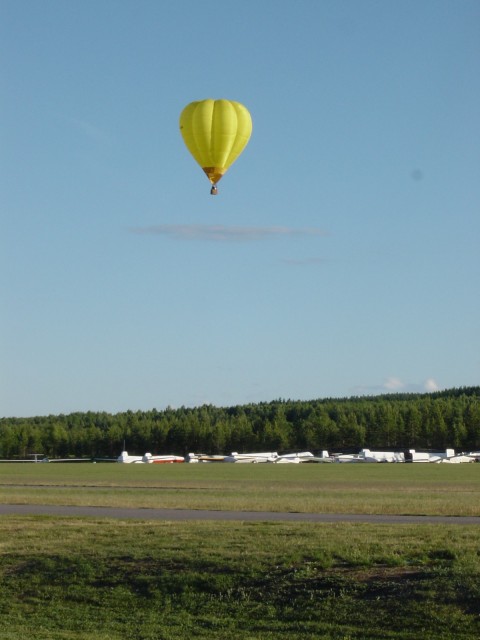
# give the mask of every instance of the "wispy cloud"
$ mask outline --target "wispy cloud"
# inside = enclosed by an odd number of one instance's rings
[[[241,242],[254,241],[278,237],[315,236],[323,236],[327,235],[324,230],[317,228],[296,228],[275,226],[267,227],[259,227],[193,224],[163,224],[151,226],[131,228],[132,233],[144,235],[156,235],[167,236],[177,240],[209,241],[220,242]]]
[[[98,142],[104,143],[110,141],[110,137],[104,130],[97,126],[85,120],[79,118],[73,117],[67,117],[68,121],[72,124],[85,135],[93,141]]]
[[[439,387],[436,381],[432,378],[428,378],[424,383],[424,389],[428,392],[433,392],[439,390]]]
[[[309,257],[311,258],[300,259],[286,258],[282,259],[282,262],[290,266],[302,266],[321,265],[328,261],[324,258],[316,257]]]
[[[353,389],[354,395],[383,394],[381,393],[430,393],[439,390],[440,388],[435,379],[431,378],[426,379],[423,383],[404,382],[400,378],[392,376],[387,378],[382,384],[376,385],[361,385]]]
[[[398,391],[404,389],[405,385],[399,378],[394,377],[390,377],[385,380],[385,381],[381,387],[388,391],[394,391],[392,392]]]

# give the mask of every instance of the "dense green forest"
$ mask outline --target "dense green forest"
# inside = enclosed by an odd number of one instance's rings
[[[375,449],[437,449],[454,448],[458,451],[480,450],[480,387],[466,387],[428,394],[394,394],[343,399],[326,399],[306,401],[283,400],[223,408],[207,405],[201,407],[127,412],[112,414],[104,412],[80,412],[64,415],[23,418],[0,418],[0,458],[22,458],[33,452],[40,452],[50,457],[117,457],[125,445],[129,453],[174,453],[184,455],[189,452],[224,453],[260,450],[287,451],[309,450],[315,453],[325,449],[331,452],[359,450],[364,447]]]

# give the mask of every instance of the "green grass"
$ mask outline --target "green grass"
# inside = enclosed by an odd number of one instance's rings
[[[0,523],[0,638],[100,640],[166,640],[194,638],[249,639],[285,638],[296,640],[301,638],[360,639],[475,638],[480,632],[480,567],[478,527],[336,525],[261,523],[196,523],[140,522],[39,517],[5,517]]]
[[[281,511],[445,515],[480,515],[480,465],[435,465],[431,464],[395,465],[378,464],[358,465],[229,465],[225,464],[189,465],[57,464],[0,464],[0,501],[4,503],[29,503],[210,509],[261,510]]]
[[[106,519],[3,516],[0,520],[0,640],[179,640],[199,638],[226,640],[306,639],[361,640],[473,639],[480,636],[480,530],[476,526],[332,524],[290,523],[123,521]],[[188,465],[8,465],[0,465],[0,502],[141,506],[374,513],[418,513],[460,515],[480,515],[480,465]]]

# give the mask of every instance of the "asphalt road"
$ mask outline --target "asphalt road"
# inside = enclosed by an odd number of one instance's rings
[[[401,515],[339,514],[251,511],[227,511],[176,509],[130,508],[79,506],[37,505],[27,505],[1,504],[0,509],[0,515],[42,515],[66,517],[80,517],[126,519],[149,520],[184,521],[242,521],[246,522],[261,521],[270,521],[326,523],[345,522],[380,524],[445,524],[480,525],[480,516],[433,516]]]

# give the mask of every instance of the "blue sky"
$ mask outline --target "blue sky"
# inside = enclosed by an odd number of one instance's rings
[[[308,399],[456,387],[480,383],[480,125],[480,5],[477,0],[241,0],[211,4],[187,0],[85,0],[81,2],[0,0],[1,113],[0,416],[28,416],[91,410],[116,411],[212,404],[226,406],[279,399]],[[239,100],[250,110],[254,125],[250,143],[219,185],[219,196],[210,197],[208,180],[185,149],[177,124],[184,105],[207,97]]]

